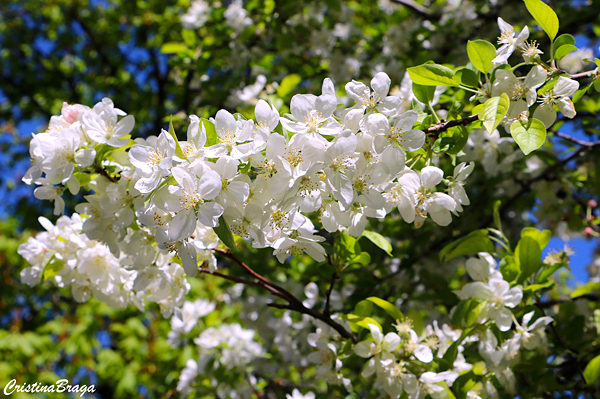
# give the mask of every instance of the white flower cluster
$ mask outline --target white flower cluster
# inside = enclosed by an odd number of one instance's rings
[[[474,364],[483,360],[487,374],[495,376],[498,382],[509,392],[515,392],[515,378],[511,368],[518,360],[522,350],[536,350],[545,345],[545,326],[552,322],[552,318],[547,316],[538,317],[534,311],[524,314],[520,323],[510,310],[520,304],[522,299],[522,290],[520,286],[510,287],[496,268],[496,261],[488,254],[480,253],[478,258],[469,258],[466,263],[467,272],[476,281],[465,285],[457,294],[462,299],[476,298],[484,305],[476,322],[478,327],[462,331],[440,323],[436,320],[426,326],[420,335],[414,330],[412,321],[406,317],[396,322],[393,332],[384,333],[381,326],[371,323],[367,324],[370,334],[366,339],[354,345],[352,350],[356,355],[367,360],[361,375],[365,377],[375,376],[375,386],[393,398],[407,397],[413,399],[431,397],[435,399],[447,397],[448,389],[459,376],[472,369]],[[348,391],[352,392],[350,380],[343,375],[343,365],[348,353],[341,350],[337,336],[330,327],[319,325],[316,332],[308,336],[309,344],[317,350],[307,358],[317,365],[318,375],[332,384],[344,385]],[[467,394],[468,398],[498,397],[497,387],[489,380],[472,388]],[[491,330],[493,323],[501,330],[500,335]],[[447,353],[452,346],[454,353]],[[514,321],[515,328],[511,330]]]
[[[89,238],[106,243],[117,259],[124,250],[123,238],[129,235],[139,244],[137,257],[147,260],[155,254],[152,237],[160,250],[178,254],[188,275],[197,272],[198,256],[213,270],[217,265],[210,250],[217,245],[218,239],[212,229],[225,222],[233,233],[250,240],[255,248],[271,247],[281,263],[291,256],[306,253],[318,261],[325,260],[324,240],[313,223],[316,217],[328,233],[347,228],[352,236],[361,236],[369,217],[383,218],[396,207],[405,221],[420,226],[429,215],[438,225],[447,225],[468,201],[463,185],[473,165],[460,164],[446,181],[442,170],[432,165],[413,171],[416,161],[407,166],[407,154],[420,150],[425,142],[425,132],[413,128],[419,119],[416,111],[403,111],[403,98],[388,94],[391,82],[387,74],[379,72],[371,81],[371,88],[355,80],[347,84],[346,91],[353,105],[341,109],[331,79],[323,81],[322,95],[298,94],[291,99],[290,114],[280,117],[278,111],[261,99],[255,106],[255,120],[246,120],[221,109],[210,122],[191,115],[186,141],[179,142],[169,131],[130,143],[127,134],[132,130],[133,116],[117,119],[124,114],[105,99],[93,108],[65,105],[62,115],[54,118],[48,131],[34,136],[31,146],[33,164],[25,181],[43,185],[37,188],[53,192],[58,204],[64,183],[76,193],[82,183],[95,192],[75,209],[89,216],[82,227]],[[63,135],[73,139],[70,147],[62,147]],[[444,180],[448,194],[438,190]],[[79,160],[79,153],[87,154],[85,163]],[[90,172],[97,176],[90,181]]]
[[[227,372],[244,374],[245,368],[266,354],[263,347],[254,340],[254,331],[245,329],[236,323],[219,325],[218,327],[210,327],[204,330],[194,341],[200,352],[198,360],[189,359],[181,373],[177,387],[178,391],[185,395],[194,391],[193,386],[199,376],[210,377],[210,382],[219,397],[238,398],[250,398],[251,389],[257,380],[253,377],[249,378],[249,381],[241,381],[232,385],[233,381],[229,381],[225,378],[218,378],[210,375],[209,370],[222,368]]]
[[[216,308],[216,303],[203,299],[198,299],[194,301],[186,301],[181,308],[176,308],[170,322],[171,326],[171,330],[168,335],[168,340],[171,345],[175,347],[180,344],[180,337],[183,335],[189,334],[196,325],[201,317],[205,316],[213,312]]]
[[[467,261],[466,268],[469,275],[475,282],[466,284],[461,290],[456,292],[457,296],[461,299],[475,298],[486,303],[485,311],[481,312],[479,321],[484,322],[488,319],[493,319],[496,324],[501,331],[508,331],[511,327],[513,320],[513,315],[509,308],[514,308],[521,302],[523,295],[522,287],[518,286],[511,288],[508,282],[503,279],[502,275],[496,268],[496,262],[492,256],[483,252],[479,255],[483,259],[472,258]]]
[[[462,353],[464,349],[462,344],[458,346],[458,354],[450,370],[437,373],[427,370],[427,365],[434,360],[434,349],[436,358],[442,358],[452,343],[458,340],[461,335],[460,331],[455,330],[444,324],[440,329],[436,321],[425,329],[424,335],[420,337],[413,329],[409,319],[396,323],[396,332],[390,332],[384,335],[380,327],[374,324],[368,324],[371,334],[369,339],[360,342],[354,346],[354,351],[358,356],[369,359],[361,375],[367,377],[374,374],[376,378],[375,384],[393,398],[399,398],[404,391],[410,398],[422,398],[428,395],[436,398],[445,391],[445,386],[451,386],[460,373],[471,369],[472,365],[466,362]]]
[[[547,129],[555,122],[557,115],[555,105],[567,118],[573,118],[576,114],[575,108],[571,99],[580,86],[577,81],[561,75],[552,88],[544,92],[539,99],[536,90],[542,86],[548,79],[548,71],[539,65],[534,65],[525,77],[516,77],[511,69],[496,69],[494,82],[489,82],[485,90],[493,97],[506,93],[510,100],[510,106],[503,124],[508,128],[512,122],[518,120],[527,121],[529,117],[529,109],[536,101],[540,103],[531,117],[541,120]],[[507,64],[509,58],[517,48],[527,63],[533,63],[542,53],[535,42],[528,42],[529,32],[527,25],[519,34],[516,34],[513,27],[501,18],[498,18],[498,23],[501,33],[497,41],[501,45],[497,50],[497,56],[493,61],[495,65]]]
[[[138,241],[135,233],[126,235],[124,245],[129,247],[130,252],[119,257],[114,256],[107,245],[88,238],[83,232],[84,220],[76,213],[70,217],[64,216],[60,217],[54,226],[47,218],[40,217],[39,221],[47,231],[29,239],[19,247],[18,253],[34,266],[22,270],[21,275],[22,282],[31,286],[39,284],[42,278],[51,279],[60,287],[71,286],[73,297],[81,303],[93,296],[115,307],[125,307],[131,304],[143,310],[147,302],[156,302],[165,316],[170,315],[174,309],[181,306],[190,287],[182,268],[167,255],[154,253],[149,264],[142,266],[132,261],[136,259]]]
[[[31,165],[22,180],[29,185],[33,183],[41,186],[35,189],[34,194],[38,199],[49,199],[55,202],[55,214],[62,214],[64,207],[64,202],[61,195],[64,188],[56,185],[64,185],[73,194],[78,194],[80,187],[80,181],[72,175],[76,167],[91,167],[97,154],[94,146],[102,144],[112,147],[120,147],[128,143],[128,135],[134,127],[134,116],[127,116],[122,110],[115,108],[111,99],[105,98],[91,109],[83,105],[71,105],[63,103],[61,115],[52,117],[47,131],[42,134],[34,134],[30,144]]]

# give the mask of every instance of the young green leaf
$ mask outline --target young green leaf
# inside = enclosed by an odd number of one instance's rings
[[[521,236],[523,237],[527,236],[532,238],[537,241],[541,249],[544,249],[548,244],[552,234],[550,230],[546,230],[540,231],[533,227],[526,227],[521,231]]]
[[[468,41],[467,47],[467,51],[469,59],[474,66],[480,71],[484,73],[487,73],[492,70],[493,64],[492,60],[496,57],[496,50],[492,43],[485,40],[475,40],[471,41]]]
[[[393,318],[396,320],[402,320],[404,317],[402,313],[396,306],[389,302],[377,297],[370,297],[366,299],[381,308]]]
[[[420,101],[426,104],[432,101],[434,97],[435,91],[435,86],[426,86],[417,84],[413,82],[412,87],[413,92],[416,98]]]
[[[408,68],[407,70],[411,79],[414,83],[426,86],[435,86],[439,85],[450,86],[458,86],[458,85],[453,78],[454,73],[451,69],[439,64],[423,64],[418,66]]]
[[[600,375],[600,354],[591,360],[585,368],[583,374],[587,384],[591,384],[597,380]]]
[[[557,49],[564,45],[570,44],[571,45],[575,45],[575,39],[572,35],[568,34],[562,34],[556,38],[552,44],[552,57],[554,57]]]
[[[479,114],[479,118],[482,122],[487,131],[491,134],[501,122],[507,113],[510,105],[510,101],[507,94],[505,92],[500,96],[491,98],[486,101],[482,110]]]
[[[385,237],[380,234],[376,232],[366,230],[363,232],[363,236],[368,239],[378,247],[384,251],[389,255],[392,256],[392,246],[390,242]]]
[[[206,131],[207,140],[205,145],[207,146],[211,146],[215,144],[217,144],[217,136],[215,127],[214,123],[213,123],[205,118],[201,118],[201,121],[202,125]]]
[[[282,98],[288,96],[296,87],[300,83],[302,79],[300,75],[296,74],[291,74],[283,78],[277,90],[277,95]]]
[[[577,50],[577,47],[571,44],[565,44],[558,48],[555,53],[554,57],[557,61],[558,60],[562,59],[567,54]]]
[[[212,228],[222,242],[230,249],[232,250],[236,248],[235,242],[232,234],[223,216],[219,217],[219,226]]]
[[[172,116],[169,123],[169,128],[168,132],[173,138],[175,142],[176,146],[176,148],[175,152],[177,156],[182,157],[183,157],[183,152],[180,145],[174,129],[172,121]]]
[[[463,85],[476,88],[480,85],[478,73],[476,73],[470,69],[466,68],[462,68],[457,70],[454,76],[454,80]]]
[[[585,285],[581,286],[574,290],[571,294],[571,298],[576,298],[590,293],[596,291],[600,291],[600,283],[596,282],[590,282]]]
[[[524,0],[526,7],[529,12],[542,28],[548,35],[551,40],[555,38],[559,28],[559,22],[558,18],[556,14],[552,9],[552,8],[540,0]]]
[[[541,256],[542,254],[540,246],[536,240],[528,236],[523,236],[517,245],[515,252],[515,257],[519,265],[522,274],[519,277],[519,281],[523,281],[527,278],[535,273],[541,266]]]
[[[546,135],[546,129],[543,123],[537,119],[530,119],[528,123],[524,123],[521,121],[516,121],[510,126],[511,135],[522,151],[526,155],[542,146],[545,141]]]
[[[440,252],[440,259],[442,262],[446,262],[456,257],[466,255],[476,254],[480,252],[486,252],[491,253],[495,250],[493,244],[489,237],[487,229],[481,229],[472,232],[469,234],[445,246]]]
[[[175,54],[184,53],[189,51],[185,44],[181,43],[174,42],[170,42],[162,45],[161,50],[162,53],[167,54]]]

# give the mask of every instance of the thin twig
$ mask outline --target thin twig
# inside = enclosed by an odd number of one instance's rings
[[[113,183],[117,183],[119,180],[119,178],[112,176],[103,168],[100,166],[96,165],[95,168],[95,172],[103,176]]]
[[[201,269],[201,271],[232,281],[265,289],[274,295],[287,301],[287,304],[271,303],[268,306],[280,309],[286,309],[309,315],[317,319],[322,321],[337,331],[343,338],[350,339],[356,344],[357,338],[340,324],[331,318],[330,314],[322,313],[306,307],[298,298],[284,288],[277,284],[272,282],[252,269],[252,268],[242,261],[234,254],[229,251],[218,249],[214,249],[215,252],[233,261],[242,267],[245,272],[257,280],[255,281],[239,278],[221,273],[217,272],[211,272],[205,269]]]
[[[442,121],[441,123],[435,124],[424,130],[425,133],[434,133],[438,134],[449,129],[449,128],[457,126],[465,126],[479,119],[477,114],[460,119],[453,120],[447,121]]]
[[[247,273],[261,282],[265,287],[269,287],[274,289],[279,292],[280,295],[278,295],[291,302],[301,302],[292,294],[288,291],[274,283],[269,280],[256,272],[246,264],[238,258],[231,252],[217,248],[215,248],[214,251],[232,260],[241,266],[245,271]]]
[[[587,77],[590,75],[598,72],[598,68],[591,70],[575,74],[572,74],[568,76],[572,79],[578,79]]]
[[[335,283],[338,278],[338,274],[334,271],[332,274],[329,287],[326,298],[325,308],[324,312],[326,315],[330,315],[330,299]]]
[[[580,146],[585,147],[593,147],[599,144],[598,142],[592,142],[580,140],[576,138],[558,131],[553,131],[554,135],[569,141]]]

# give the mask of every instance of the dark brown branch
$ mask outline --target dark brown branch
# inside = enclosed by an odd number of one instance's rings
[[[245,271],[248,274],[255,278],[261,282],[262,286],[268,289],[272,292],[276,291],[278,295],[289,302],[301,302],[292,294],[288,291],[274,283],[269,280],[256,272],[246,264],[229,251],[224,250],[216,248],[215,247],[214,251],[232,260],[242,267]]]
[[[479,119],[477,114],[460,119],[453,120],[447,121],[443,121],[437,124],[433,125],[423,131],[426,133],[433,133],[437,135],[442,132],[447,130],[450,128],[458,126],[465,126]]]
[[[334,271],[331,277],[329,288],[327,293],[325,307],[324,312],[326,315],[330,315],[330,300],[331,296],[335,283],[338,278],[338,274]]]
[[[119,178],[112,176],[103,168],[100,166],[96,165],[95,168],[95,172],[103,176],[113,183],[117,183],[119,180]]]
[[[201,273],[213,275],[222,278],[236,283],[240,283],[246,285],[259,287],[263,287],[261,284],[251,280],[245,279],[239,277],[227,275],[216,271],[212,271],[207,268],[199,268],[199,272]]]
[[[211,272],[206,269],[200,269],[201,272],[210,274],[236,282],[265,289],[274,295],[287,301],[287,304],[270,303],[269,306],[280,309],[286,309],[309,315],[317,319],[322,321],[337,331],[343,338],[350,339],[355,343],[358,341],[352,333],[347,331],[343,326],[332,319],[328,313],[322,313],[306,307],[302,302],[291,293],[279,285],[272,282],[255,271],[229,251],[223,250],[218,248],[213,250],[223,256],[233,261],[242,267],[246,273],[258,281],[249,280],[236,277],[217,272]]]
[[[312,309],[305,307],[301,302],[297,304],[288,303],[288,304],[269,303],[268,306],[275,308],[295,311],[300,313],[309,315],[323,322],[331,327],[339,333],[342,337],[347,339],[351,339],[353,343],[357,343],[358,341],[356,337],[351,333],[346,330],[342,325],[331,319],[330,315],[323,313],[318,312]]]

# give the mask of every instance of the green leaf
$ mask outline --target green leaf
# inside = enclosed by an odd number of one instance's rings
[[[457,154],[463,149],[466,144],[468,140],[468,132],[464,126],[456,126],[449,129],[441,133],[439,138],[434,143],[434,148],[433,148],[436,153],[444,152],[450,154]]]
[[[413,83],[412,88],[414,94],[417,99],[423,103],[427,104],[433,100],[435,92],[435,86],[426,86],[418,84]]]
[[[291,74],[283,78],[277,90],[278,97],[285,97],[289,95],[297,86],[301,82],[302,78],[299,74]]]
[[[222,242],[230,249],[235,249],[236,247],[234,239],[232,234],[223,216],[219,217],[219,225],[213,228],[214,231]]]
[[[600,376],[600,354],[591,360],[587,365],[584,370],[583,374],[587,384],[591,384],[595,382]]]
[[[370,329],[369,326],[369,324],[373,324],[379,327],[380,330],[382,330],[382,328],[380,324],[374,319],[370,317],[366,317],[364,318],[363,318],[359,321],[355,322],[356,324],[357,325],[361,327],[366,329]]]
[[[371,257],[369,253],[364,251],[360,252],[357,256],[351,257],[348,261],[349,265],[362,266],[367,266],[371,261]]]
[[[580,89],[576,91],[572,98],[572,102],[575,103],[579,102],[583,97],[591,88],[593,86],[593,82],[581,88]]]
[[[562,59],[563,57],[569,53],[577,50],[578,48],[575,46],[570,44],[566,44],[558,48],[555,53],[555,59],[558,60]]]
[[[552,8],[540,0],[524,0],[528,11],[539,24],[542,28],[548,35],[551,40],[555,38],[559,28],[559,22],[558,18],[556,14],[552,9]]]
[[[493,64],[492,60],[496,57],[496,49],[493,44],[485,40],[475,40],[467,42],[467,51],[469,59],[473,65],[480,71],[484,73],[487,73],[492,70]]]
[[[455,81],[462,85],[475,88],[478,87],[480,83],[478,74],[470,69],[466,68],[462,68],[457,70],[453,77]]]
[[[168,42],[170,43],[166,43],[161,46],[161,52],[167,54],[174,54],[185,53],[189,51],[186,45],[182,43],[174,42]]]
[[[356,238],[352,236],[345,231],[340,231],[339,234],[334,243],[334,253],[338,256],[344,261],[353,257],[360,253],[360,247]]]
[[[541,266],[541,258],[542,254],[540,246],[536,240],[528,236],[523,236],[517,245],[515,252],[515,257],[519,265],[521,272],[519,279],[521,282],[538,271]]]
[[[488,235],[488,231],[485,229],[481,229],[472,232],[469,234],[445,246],[440,252],[440,259],[443,263],[459,256],[475,254],[481,252],[485,252],[492,253],[494,250],[494,246]]]
[[[354,309],[354,314],[361,317],[367,317],[373,314],[373,303],[367,300],[360,300],[362,301],[358,302]]]
[[[350,323],[350,327],[353,332],[357,332],[359,327],[369,330],[368,324],[373,324],[377,326],[382,329],[381,325],[374,319],[370,317],[365,317],[355,314],[347,314],[342,317]],[[366,301],[360,301],[366,303],[370,305],[372,304]]]
[[[543,283],[528,285],[524,290],[526,292],[535,292],[546,289],[550,288],[556,283],[552,280],[549,280]]]
[[[54,255],[53,255],[49,262],[47,264],[45,268],[42,276],[42,280],[45,281],[51,279],[60,273],[64,265],[64,261],[62,260],[56,259]]]
[[[552,44],[552,56],[553,58],[556,51],[559,47],[569,44],[571,45],[575,45],[575,39],[572,35],[568,34],[563,34],[559,36],[558,36],[554,42]]]
[[[600,291],[600,283],[596,282],[590,282],[574,290],[571,294],[571,298],[575,298],[584,295],[588,294],[595,291]]]
[[[514,121],[510,127],[511,135],[522,151],[526,155],[539,148],[544,144],[546,136],[546,129],[543,123],[537,119],[530,119],[528,123],[524,123],[521,121]]]
[[[567,267],[568,266],[566,263],[562,262],[560,263],[554,264],[549,266],[545,265],[544,269],[541,272],[538,278],[539,283],[540,282],[544,282],[558,270],[563,267]]]
[[[493,211],[493,216],[494,224],[499,231],[502,232],[502,227],[500,213],[500,208],[502,203],[501,200],[496,200],[494,204]]]
[[[192,48],[196,46],[196,41],[197,37],[196,33],[192,30],[187,29],[183,29],[182,32],[182,37],[186,45]]]
[[[215,126],[212,122],[205,118],[201,118],[201,122],[206,132],[207,137],[206,146],[211,146],[217,144],[217,135],[216,131]]]
[[[500,96],[491,98],[486,101],[483,108],[479,114],[479,118],[482,122],[487,131],[491,134],[501,122],[506,115],[510,104],[510,100],[507,94],[505,92]]]
[[[515,260],[514,256],[505,256],[500,262],[499,269],[505,281],[511,282],[515,280],[519,276],[520,272],[519,264]]]
[[[388,254],[388,255],[392,256],[392,246],[388,239],[376,232],[365,230],[362,235]]]
[[[435,86],[439,85],[450,86],[458,86],[458,85],[453,78],[454,73],[450,68],[437,64],[430,63],[428,64],[424,64],[417,66],[408,68],[407,70],[412,81],[414,83],[426,86]]]
[[[525,227],[521,233],[522,238],[526,236],[532,238],[538,242],[540,249],[544,249],[548,244],[552,234],[550,230],[546,230],[540,231],[533,227]]]
[[[176,150],[175,152],[177,156],[182,157],[183,157],[183,152],[181,148],[173,126],[172,120],[172,116],[169,123],[169,127],[168,132],[173,138],[175,142],[176,146]]]
[[[474,298],[471,298],[466,300],[462,300],[454,309],[452,315],[452,323],[462,328],[468,327],[474,324],[477,320],[479,316],[486,306],[485,302],[482,302]]]
[[[378,306],[391,316],[394,320],[401,320],[405,317],[400,310],[396,306],[389,302],[380,298],[376,297],[368,297],[367,300]]]

